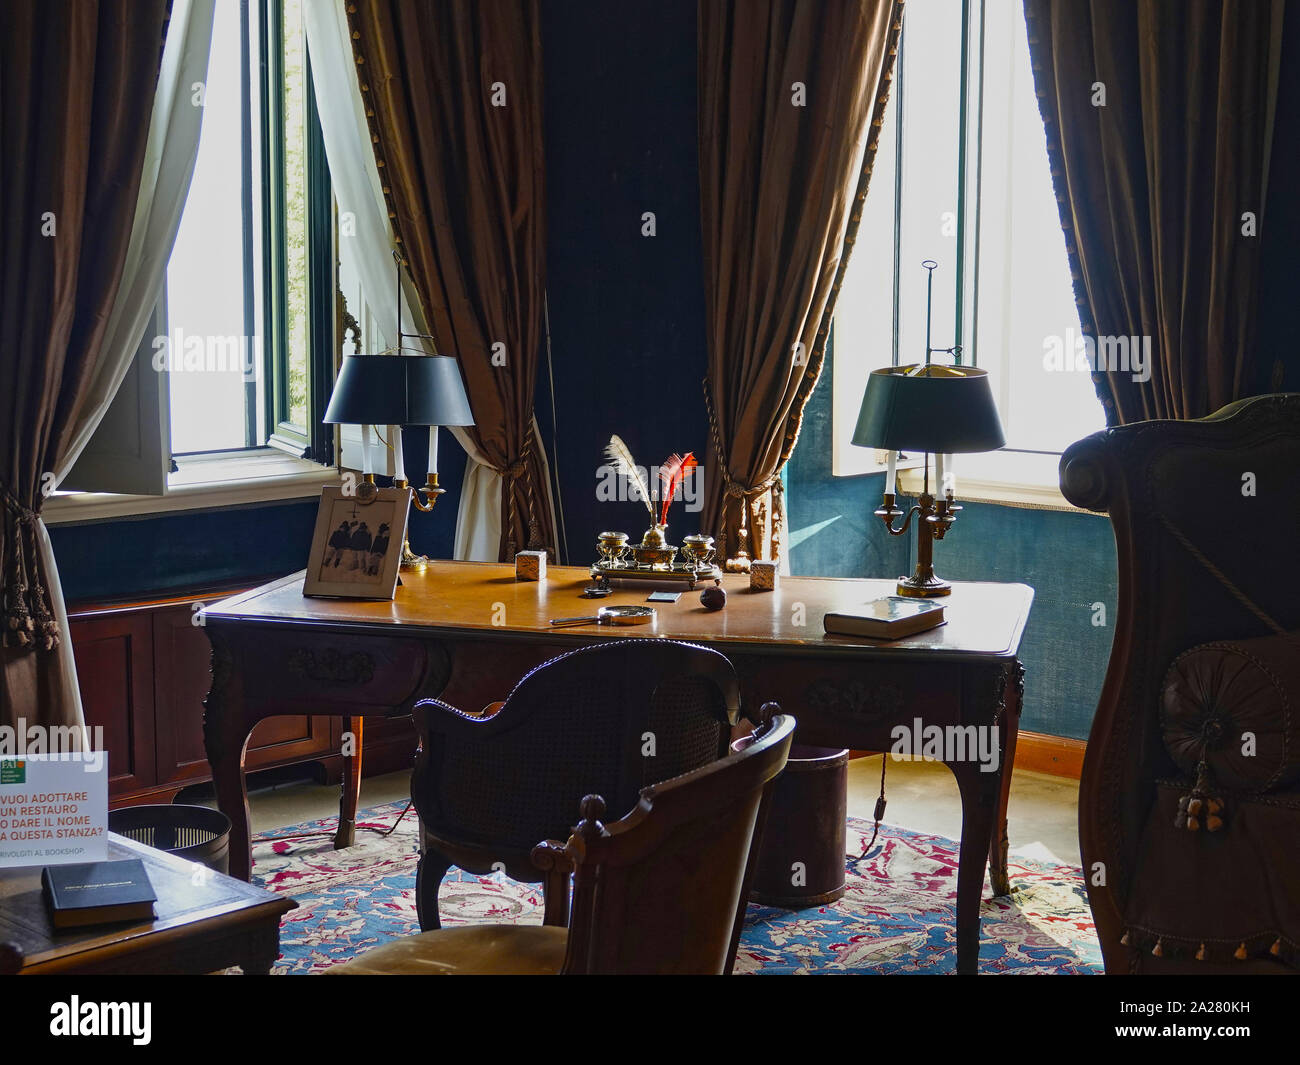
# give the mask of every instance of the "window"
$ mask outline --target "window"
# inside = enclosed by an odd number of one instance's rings
[[[194,177],[167,273],[165,305],[170,345],[171,444],[173,456],[270,446],[321,462],[331,461],[332,435],[319,426],[321,381],[333,373],[333,240],[330,189],[312,93],[300,0],[247,0],[216,6],[203,124]]]
[[[1080,327],[1031,70],[1021,5],[956,0],[908,0],[895,78],[855,253],[848,268],[834,326],[835,473],[854,474],[876,469],[874,453],[849,444],[867,374],[875,367],[925,359],[926,273],[920,262],[931,258],[940,264],[934,276],[933,346],[961,345],[963,363],[988,369],[1006,434],[1008,452],[1053,456],[1073,441],[1103,427],[1104,418],[1088,373],[1056,369],[1046,356],[1057,343],[1072,351]],[[1039,464],[1055,473],[1055,458]],[[975,458],[961,456],[959,469]]]
[[[194,172],[152,321],[116,397],[49,510],[51,520],[72,521],[194,506],[220,505],[310,494],[332,470],[335,433],[320,422],[334,378],[337,292],[335,210],[311,81],[300,0],[243,0],[216,4],[207,76],[194,84],[194,103],[203,107]]]

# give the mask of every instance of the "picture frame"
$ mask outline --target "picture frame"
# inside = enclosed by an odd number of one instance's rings
[[[376,600],[394,600],[398,578],[409,510],[409,488],[380,488],[364,497],[355,492],[345,493],[341,486],[327,486],[322,490],[303,590],[305,596]]]

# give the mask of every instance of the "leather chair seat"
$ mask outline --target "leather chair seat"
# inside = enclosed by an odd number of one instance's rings
[[[553,975],[559,972],[564,961],[568,936],[567,928],[553,926],[482,924],[440,929],[400,938],[367,951],[356,959],[327,970],[326,975]]]

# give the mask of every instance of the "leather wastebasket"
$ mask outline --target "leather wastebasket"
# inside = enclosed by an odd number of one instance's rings
[[[755,902],[791,909],[800,909],[831,903],[845,894],[848,750],[794,744],[785,769],[775,783],[749,897]],[[751,741],[748,736],[736,741],[733,747],[740,749]]]

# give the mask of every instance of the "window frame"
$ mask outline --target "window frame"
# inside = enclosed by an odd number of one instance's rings
[[[962,365],[979,367],[980,228],[982,213],[980,203],[984,140],[986,0],[962,0],[961,11],[959,130],[956,178],[954,280],[955,308],[953,344],[961,349],[956,360]],[[1055,509],[1074,509],[1060,495],[1055,474],[1046,473],[1046,459],[1062,452],[1016,446],[1012,443],[992,454],[960,456],[960,467],[973,472],[961,482],[977,486],[984,500]],[[904,61],[908,39],[904,12],[904,29],[899,41],[892,98],[894,165],[892,194],[893,284],[891,296],[891,365],[914,361],[900,350],[902,285],[900,271],[908,267],[901,261],[903,215],[902,206],[906,176],[905,130],[908,107],[908,71]],[[837,430],[832,475],[855,476],[885,471],[883,452],[873,457],[869,450],[840,448]],[[920,457],[899,465],[900,490],[920,481]],[[833,319],[831,343],[833,378],[835,354]]]
[[[130,373],[148,375],[149,397],[123,390],[78,465],[67,480],[78,487],[54,493],[43,510],[51,522],[97,520],[137,514],[308,496],[336,477],[336,427],[322,423],[337,368],[337,240],[335,208],[307,47],[304,34],[305,168],[306,181],[308,412],[306,431],[275,417],[287,402],[288,357],[285,312],[287,293],[283,216],[283,84],[269,81],[283,66],[282,34],[269,35],[269,24],[283,25],[283,0],[240,0],[241,205],[243,209],[244,329],[247,337],[262,336],[262,371],[265,388],[256,379],[245,384],[244,447],[188,452],[173,451],[169,374],[151,370],[150,334],[143,339]],[[127,464],[113,435],[125,416],[141,426],[143,453],[128,459],[143,469],[156,461],[161,472],[153,479],[103,475]],[[169,335],[173,325],[166,315],[167,282],[164,274],[152,333]],[[278,202],[278,220],[266,207]]]
[[[310,59],[304,34],[303,51],[306,233],[307,425],[293,424],[289,412],[288,280],[285,177],[283,0],[259,0],[261,30],[259,40],[262,189],[262,299],[265,372],[265,425],[269,428],[267,444],[303,458],[324,463],[332,462],[334,436],[320,423],[332,384],[333,358],[322,358],[322,353],[331,353],[334,340],[333,300],[325,296],[335,272],[331,259],[334,249],[332,193],[312,78]],[[312,252],[323,243],[332,255],[319,257]]]

